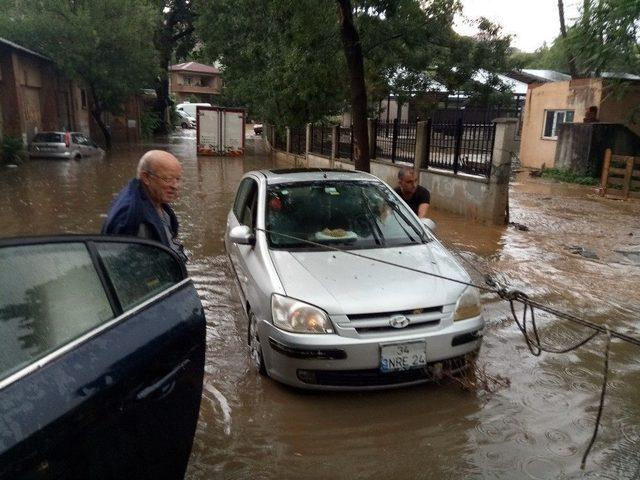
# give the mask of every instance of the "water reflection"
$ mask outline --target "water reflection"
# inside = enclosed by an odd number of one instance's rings
[[[509,378],[511,385],[492,394],[464,391],[449,383],[375,393],[313,394],[292,390],[260,377],[250,369],[246,344],[246,324],[223,247],[223,234],[236,187],[244,171],[277,165],[258,139],[248,138],[246,158],[196,157],[193,131],[185,131],[164,141],[118,149],[101,159],[88,159],[77,162],[36,160],[14,169],[4,169],[0,179],[0,227],[3,236],[98,231],[111,200],[134,173],[138,158],[148,148],[166,148],[179,157],[184,165],[182,193],[174,208],[181,222],[181,235],[191,257],[188,267],[207,314],[207,365],[202,407],[188,478],[444,478],[633,478],[640,461],[640,426],[639,387],[640,357],[636,348],[614,341],[611,359],[610,386],[601,430],[585,472],[579,471],[580,458],[591,435],[602,375],[602,339],[570,355],[531,357],[513,323],[508,320],[508,306],[492,297],[483,296],[488,324],[480,360],[488,374]],[[457,216],[432,210],[441,239],[483,270],[498,271],[501,279],[542,301],[638,336],[640,268],[632,262],[623,262],[617,250],[632,251],[640,245],[640,203],[599,199],[589,187],[560,185],[538,179],[518,178],[511,191],[511,220],[529,226],[529,231],[472,224]],[[583,337],[585,331],[539,313],[542,334],[549,342],[565,344]],[[589,259],[566,250],[575,244],[596,252],[598,259]]]

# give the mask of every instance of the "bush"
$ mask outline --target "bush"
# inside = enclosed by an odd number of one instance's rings
[[[26,151],[21,137],[4,136],[0,145],[0,160],[6,164],[20,164],[26,157]]]
[[[158,113],[152,110],[141,111],[140,125],[141,129],[141,134],[144,139],[148,139],[153,137],[154,132],[162,125],[162,121]]]
[[[580,184],[585,185],[598,185],[601,179],[587,176],[581,176],[569,171],[553,168],[548,169],[544,169],[541,173],[541,177],[548,178],[554,180],[563,182]]]

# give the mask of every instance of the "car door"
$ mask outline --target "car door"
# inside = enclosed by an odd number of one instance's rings
[[[250,227],[255,235],[255,218],[257,211],[258,184],[257,180],[251,177],[246,177],[241,182],[238,188],[233,208],[228,219],[228,231],[239,225],[246,225]],[[247,269],[247,257],[254,249],[254,245],[240,245],[232,242],[228,242],[228,249],[231,260],[232,266],[234,268],[244,301],[248,300],[250,276],[250,272]]]
[[[183,479],[194,436],[202,391],[205,344],[205,320],[202,305],[182,263],[172,251],[154,242],[129,237],[66,236],[46,238],[9,239],[0,241],[0,479],[116,478]]]

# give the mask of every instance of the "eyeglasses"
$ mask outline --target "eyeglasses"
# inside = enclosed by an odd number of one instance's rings
[[[179,177],[167,177],[159,175],[156,174],[150,171],[144,171],[150,176],[155,177],[161,180],[166,184],[169,185],[173,184],[177,184],[181,182],[181,178]]]

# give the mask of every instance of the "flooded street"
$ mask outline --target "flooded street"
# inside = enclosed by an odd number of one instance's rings
[[[427,478],[576,479],[581,478],[640,479],[640,348],[617,341],[612,341],[608,388],[600,431],[584,471],[579,463],[592,435],[602,380],[604,336],[569,354],[532,356],[510,315],[508,304],[492,295],[483,296],[487,326],[478,365],[492,378],[505,378],[508,385],[495,387],[494,391],[466,391],[452,381],[371,393],[313,393],[294,390],[259,376],[249,365],[245,320],[223,246],[224,225],[240,178],[247,170],[275,167],[259,138],[248,138],[245,158],[197,158],[194,131],[178,133],[167,142],[117,148],[105,158],[76,161],[34,160],[15,168],[0,167],[0,236],[98,232],[112,198],[134,174],[139,156],[150,148],[168,149],[184,162],[182,193],[174,208],[181,222],[181,236],[192,260],[188,266],[207,313],[207,363],[199,424],[187,479],[303,478]],[[513,182],[510,201],[511,220],[529,229],[471,224],[460,217],[433,209],[441,240],[482,271],[495,272],[495,278],[530,295],[537,300],[627,334],[640,338],[640,201],[620,202],[595,196],[592,187],[557,184],[520,175]],[[544,341],[561,348],[576,343],[590,332],[538,311],[536,315]],[[477,283],[482,278],[470,270]]]

